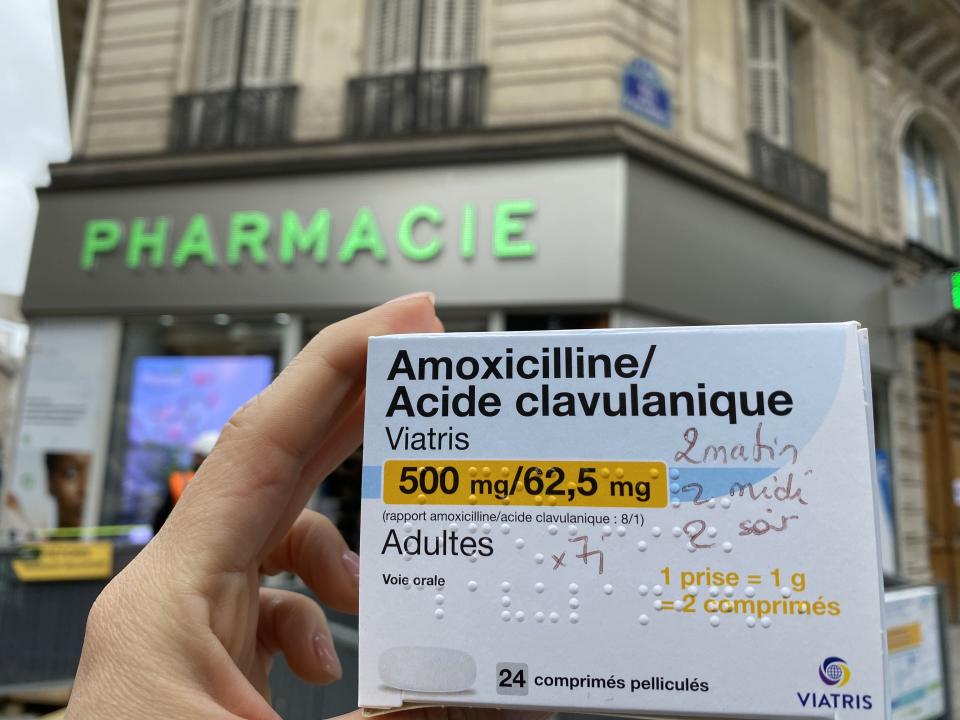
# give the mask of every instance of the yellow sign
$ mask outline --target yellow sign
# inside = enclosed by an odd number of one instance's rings
[[[505,505],[563,507],[665,507],[668,499],[666,465],[659,462],[510,460],[389,460],[384,467],[383,499],[388,504]]]
[[[918,621],[907,624],[890,627],[887,631],[888,651],[892,653],[918,647],[922,644],[922,638],[921,623]]]
[[[20,557],[11,562],[16,577],[23,582],[81,580],[107,579],[113,574],[113,545],[109,542],[45,542],[24,547]]]

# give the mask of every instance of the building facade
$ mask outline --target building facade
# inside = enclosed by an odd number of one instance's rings
[[[43,473],[41,457],[80,447],[90,463],[84,518],[90,525],[146,523],[164,492],[165,476],[217,414],[194,407],[215,402],[194,387],[174,408],[153,405],[150,392],[188,373],[275,373],[324,323],[412,289],[434,289],[448,329],[469,330],[858,320],[870,329],[880,466],[889,471],[892,541],[888,569],[913,580],[936,578],[953,587],[960,572],[960,454],[953,450],[960,339],[950,307],[912,315],[899,310],[899,294],[938,283],[957,259],[960,157],[960,7],[947,0],[90,0],[73,97],[74,161],[55,169],[53,187],[42,195],[36,242],[23,305],[48,370],[37,370],[21,404],[18,455],[4,488],[9,498]],[[99,416],[76,420],[70,407],[50,407],[54,377],[65,374]],[[322,498],[349,534],[349,482],[339,482],[340,496]],[[18,513],[22,525],[55,523],[51,500]],[[229,366],[236,357],[267,358],[262,365]]]

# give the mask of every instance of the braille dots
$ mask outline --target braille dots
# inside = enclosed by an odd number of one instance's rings
[[[445,599],[444,595],[440,594],[437,594],[434,599],[437,606],[443,605]]]
[[[571,595],[576,595],[579,591],[579,587],[576,583],[572,583],[568,586],[568,590]]]
[[[570,612],[569,615],[569,620],[571,624],[577,624],[579,621],[580,617],[578,613],[576,612]]]
[[[649,622],[649,617],[645,614],[641,614],[638,619],[639,624],[643,626],[646,626]]]
[[[502,592],[507,593],[511,590],[511,584],[507,581],[503,581],[505,582],[502,582],[500,587],[502,591]]]
[[[512,616],[513,615],[509,612],[511,611],[503,610],[500,615],[501,619],[502,620],[506,622],[510,620]]]
[[[534,562],[537,564],[542,564],[544,561],[544,555],[541,553],[536,553],[534,556]]]
[[[534,586],[534,590],[539,594],[543,593],[545,589],[545,585],[541,582],[537,582]]]
[[[748,615],[745,620],[745,624],[750,628],[754,628],[757,623],[756,617],[752,615]]]
[[[506,534],[504,535],[509,534],[510,530],[511,529],[509,524],[505,523],[501,524],[500,529],[501,533]]]
[[[580,604],[580,600],[574,597],[568,600],[568,605],[571,609],[575,609],[579,608]]]
[[[602,589],[603,589],[604,594],[608,595],[612,595],[614,589],[612,585],[610,584],[605,584]]]
[[[648,586],[643,584],[642,584],[638,587],[638,591],[641,596],[645,596],[648,594],[649,590]]]
[[[656,538],[658,538],[661,536],[662,532],[661,528],[658,526],[653,526],[651,529],[651,535]]]
[[[525,545],[525,541],[521,538],[517,538],[514,543],[516,548],[519,549],[523,549]]]
[[[558,527],[555,525],[550,524],[547,529],[549,534],[552,535],[556,535],[558,532]]]
[[[732,552],[733,547],[732,543],[731,543],[727,541],[727,542],[722,543],[721,549],[722,547],[723,552],[728,553]]]
[[[434,613],[435,618],[438,620],[442,619],[444,616],[444,610],[441,608],[437,608]]]
[[[713,627],[718,627],[720,623],[720,619],[718,615],[712,615],[709,620],[710,625]]]
[[[647,544],[646,542],[641,540],[637,542],[637,547],[640,552],[645,552],[647,548]]]
[[[467,583],[467,587],[468,591],[472,592],[476,591],[478,587],[478,583],[472,580]]]

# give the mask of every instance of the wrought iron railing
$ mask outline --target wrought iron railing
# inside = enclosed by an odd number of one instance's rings
[[[291,85],[273,87],[247,88],[178,95],[174,100],[169,147],[175,151],[188,151],[278,145],[290,142],[295,103],[298,87]]]
[[[469,66],[455,69],[434,70],[353,78],[348,81],[347,94],[346,135],[352,138],[377,138],[421,134],[432,134],[461,131],[477,128],[482,125],[485,101],[485,85],[487,70],[485,66]]]
[[[747,134],[753,178],[761,187],[825,218],[829,217],[830,207],[829,184],[826,172],[766,138],[758,132],[752,131]]]

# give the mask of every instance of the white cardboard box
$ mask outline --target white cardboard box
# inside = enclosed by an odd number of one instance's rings
[[[545,708],[617,714],[885,718],[885,652],[873,474],[873,436],[866,335],[855,323],[837,324],[521,333],[389,336],[371,339],[368,358],[362,508],[359,704],[367,710],[426,704]]]

